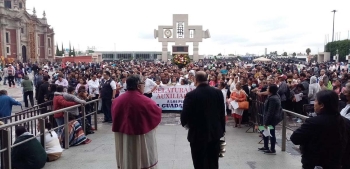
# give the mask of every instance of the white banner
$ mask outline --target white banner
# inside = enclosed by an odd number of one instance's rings
[[[195,89],[195,86],[185,85],[179,85],[177,86],[161,86],[156,89],[152,94],[152,99],[156,102],[158,106],[162,108],[162,110],[182,110],[183,104],[184,99],[186,94],[191,91]]]

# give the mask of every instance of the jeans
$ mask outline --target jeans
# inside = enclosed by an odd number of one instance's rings
[[[270,138],[271,145],[271,149],[269,150],[274,151],[275,151],[276,138],[275,136],[275,126],[273,126],[274,129],[270,129],[270,133],[272,137],[267,137],[266,138],[263,134],[264,146],[267,150],[269,148],[268,144],[269,142],[269,138]]]
[[[28,95],[29,97],[29,98],[32,108],[34,105],[33,91],[26,91],[28,92],[24,92],[24,98],[25,106],[27,109],[29,105],[28,104]]]
[[[64,118],[62,117],[58,118],[55,118],[55,120],[57,124],[57,126],[60,126],[62,127],[58,128],[56,132],[57,132],[58,136],[60,136],[64,127],[65,126],[61,126],[62,125],[64,124]]]
[[[3,81],[4,79],[3,84],[3,85],[7,85],[6,82],[8,79],[8,77],[3,77]]]
[[[9,86],[10,87],[13,85],[14,86],[15,86],[14,77],[15,76],[8,76]],[[12,85],[11,85],[11,84],[12,84]]]
[[[16,76],[15,80],[16,79],[17,86],[21,86],[22,78],[17,78]]]
[[[102,99],[102,110],[104,114],[104,119],[105,117],[104,121],[106,122],[108,122],[112,121],[111,112],[111,108],[112,100],[110,99]]]

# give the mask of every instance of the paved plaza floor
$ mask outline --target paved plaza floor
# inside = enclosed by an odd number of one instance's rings
[[[220,169],[294,169],[301,168],[301,157],[298,155],[292,155],[286,152],[282,152],[279,146],[276,147],[277,155],[266,155],[256,150],[263,145],[258,143],[261,139],[257,133],[246,133],[246,128],[234,128],[230,126],[227,126],[226,140],[227,144],[225,157],[220,159]],[[98,123],[98,131],[88,137],[92,139],[91,143],[87,145],[83,145],[69,148],[63,152],[63,156],[57,161],[46,164],[45,169],[54,169],[58,168],[63,169],[68,169],[72,168],[77,169],[108,169],[117,168],[115,159],[114,136],[111,130],[111,124],[106,124]],[[187,140],[187,130],[176,124],[162,124],[157,127],[157,140],[159,161],[158,166],[159,169],[193,169],[191,156],[190,146]]]

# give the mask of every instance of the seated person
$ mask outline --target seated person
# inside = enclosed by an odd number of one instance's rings
[[[69,125],[68,123],[69,129],[69,146],[77,146],[83,144],[87,144],[91,142],[91,140],[87,138],[82,128],[81,124],[77,121],[73,115],[69,114]],[[65,134],[64,136],[65,130],[61,135],[61,140],[63,144],[63,148],[65,145]]]
[[[31,139],[31,140],[17,146],[13,148],[11,153],[12,159],[12,165],[13,169],[40,169],[44,167],[47,159],[47,155],[44,149],[37,139]],[[15,142],[13,143],[15,144],[19,143],[34,137],[35,136],[28,132],[27,131],[24,126],[17,126],[15,130],[16,138]]]
[[[57,133],[54,131],[48,131],[52,129],[52,127],[51,122],[50,124],[48,120],[45,120],[45,150],[47,154],[47,162],[55,161],[61,157],[63,150],[61,147]],[[38,131],[40,128],[40,123],[38,123]],[[37,138],[40,143],[40,137],[37,137]]]

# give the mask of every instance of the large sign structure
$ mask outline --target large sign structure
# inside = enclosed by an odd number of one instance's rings
[[[209,30],[202,30],[202,26],[198,25],[188,25],[188,14],[173,14],[173,25],[163,26],[164,25],[158,26],[158,31],[156,28],[154,31],[154,37],[157,38],[159,42],[162,42],[162,60],[165,61],[168,59],[168,42],[176,42],[172,49],[177,54],[188,54],[188,47],[185,43],[193,43],[193,60],[198,62],[199,58],[198,50],[199,52],[199,42],[202,42],[203,39],[210,38]]]

